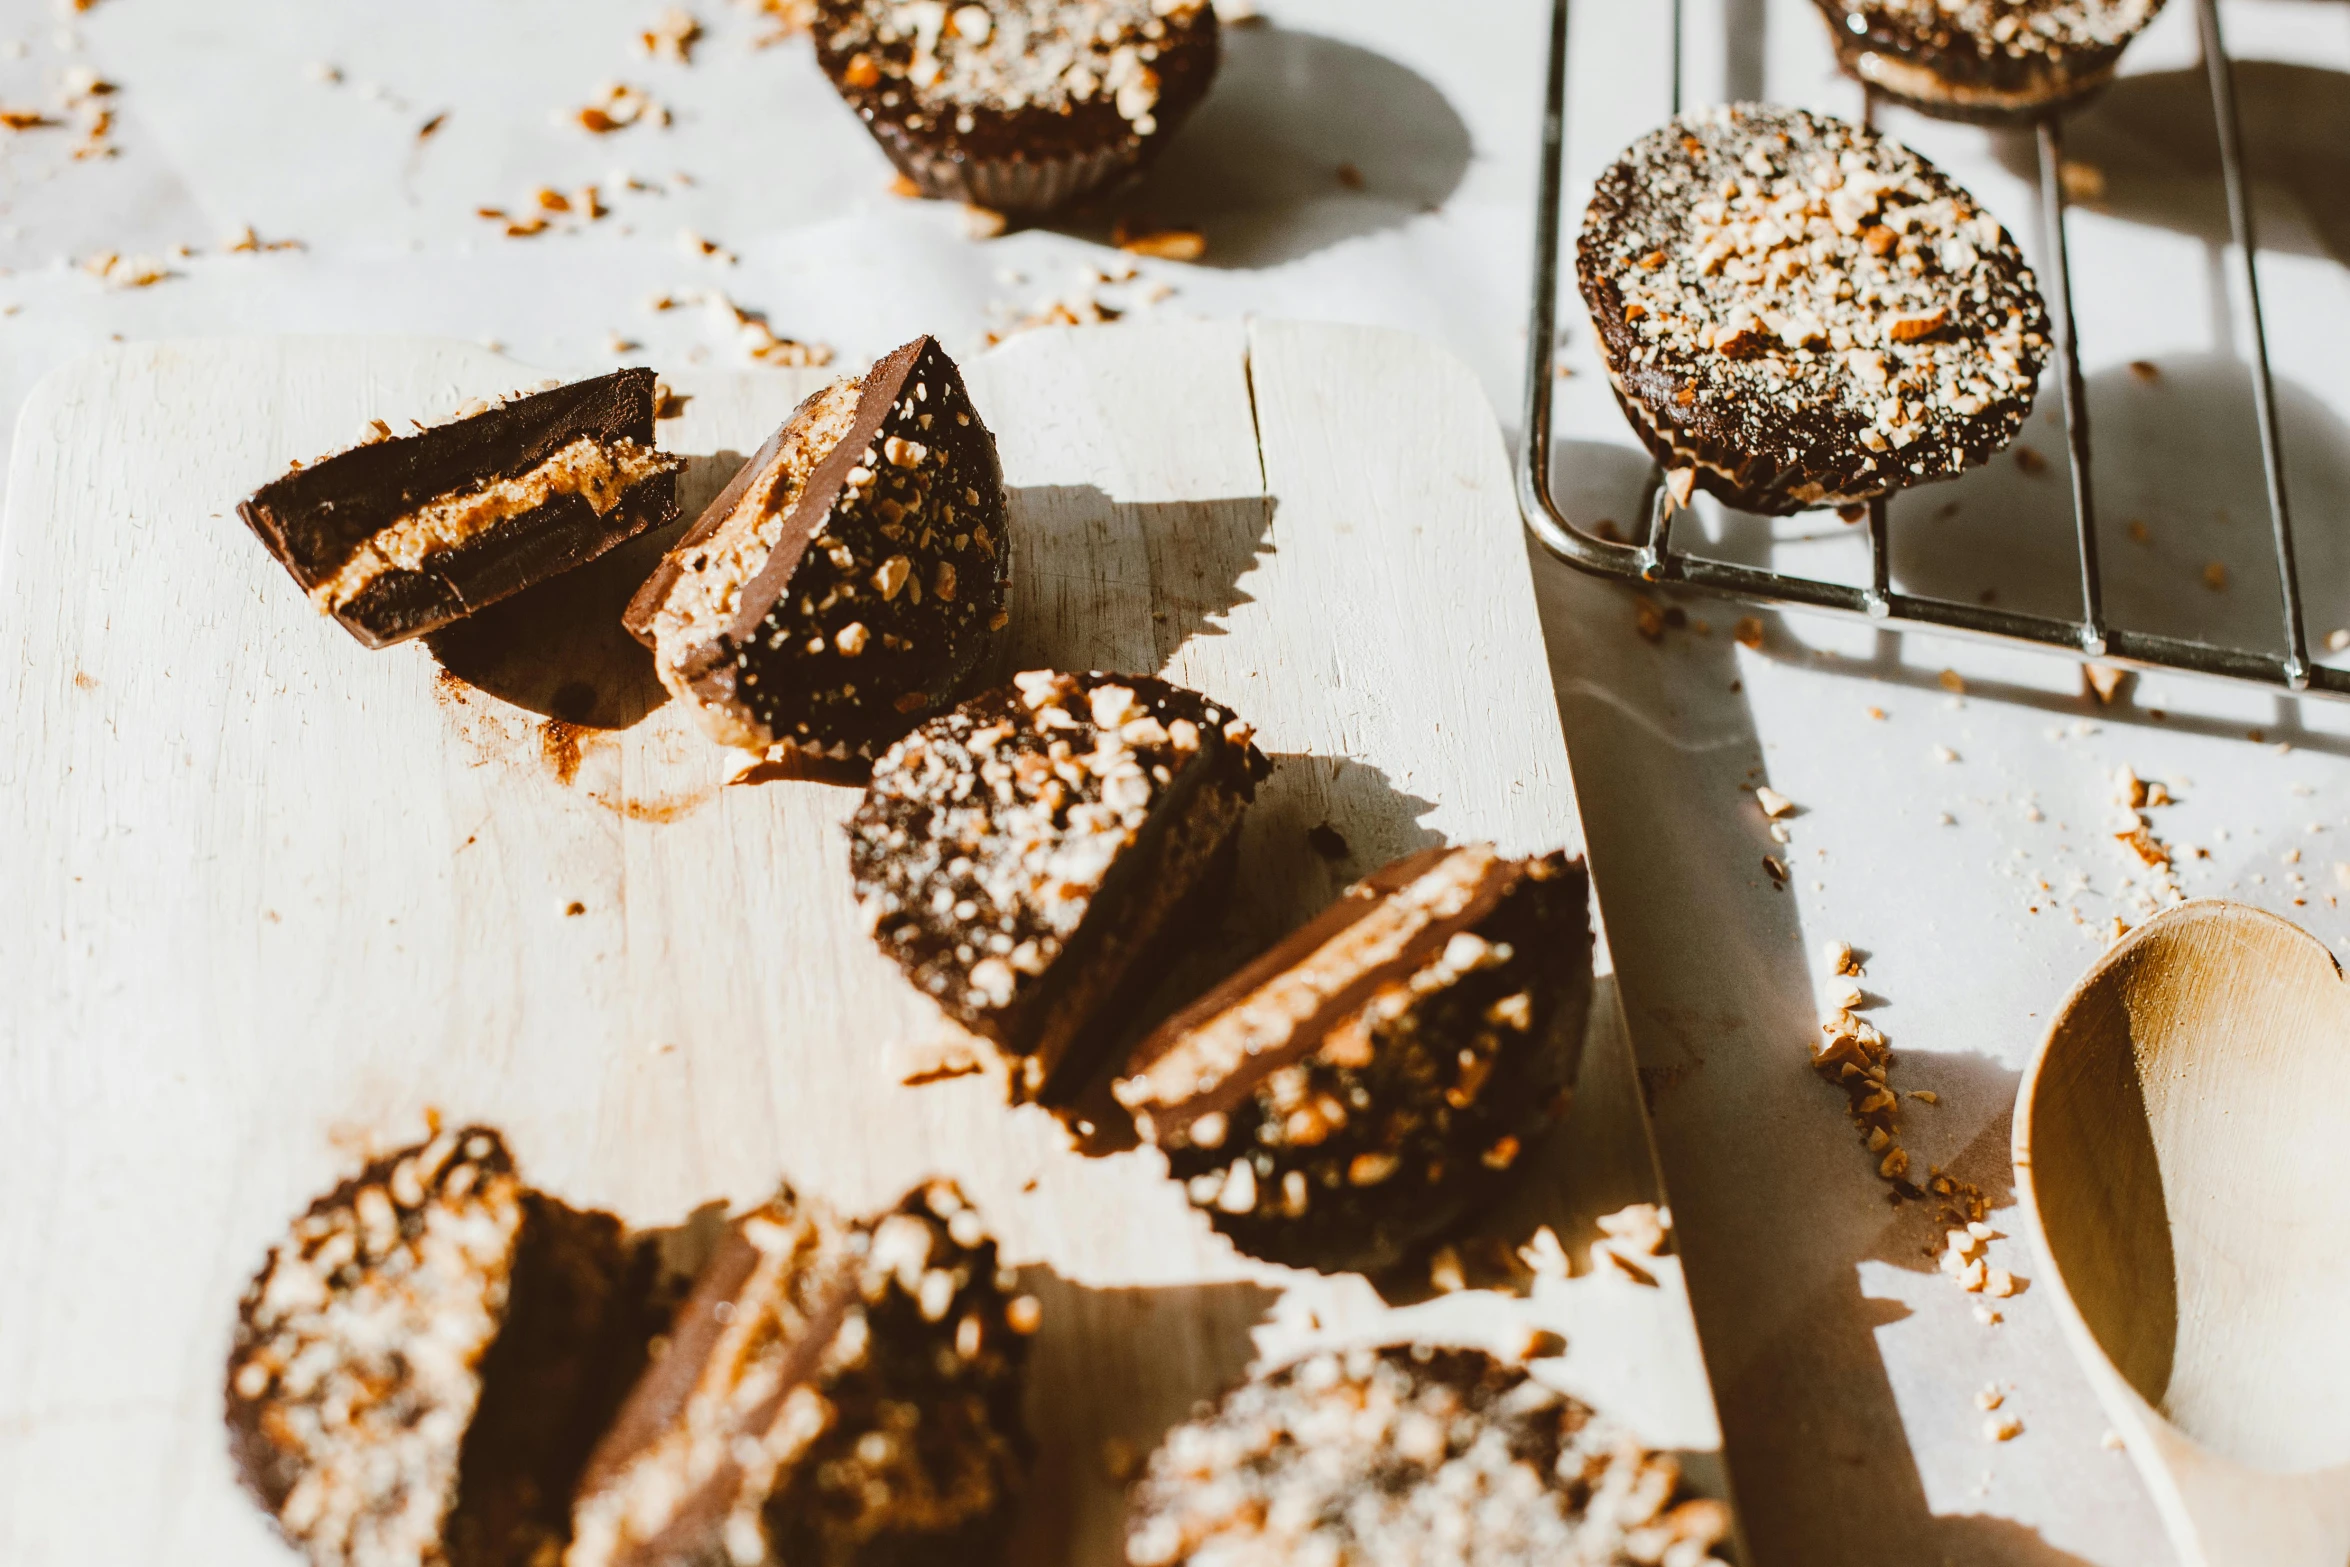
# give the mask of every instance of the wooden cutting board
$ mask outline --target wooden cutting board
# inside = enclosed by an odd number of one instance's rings
[[[764,1195],[780,1177],[851,1206],[875,1207],[934,1170],[970,1191],[1045,1304],[1029,1414],[1042,1454],[1019,1551],[1026,1562],[1116,1562],[1120,1498],[1103,1457],[1113,1438],[1139,1450],[1247,1367],[1324,1338],[1517,1342],[1537,1323],[1569,1341],[1540,1371],[1671,1447],[1720,1495],[1715,1419],[1676,1264],[1662,1258],[1654,1289],[1609,1274],[1393,1305],[1361,1278],[1292,1273],[1240,1257],[1191,1212],[1152,1152],[1086,1159],[1041,1111],[1008,1109],[986,1075],[907,1086],[953,1032],[873,948],[853,911],[842,826],[856,793],[816,782],[741,780],[663,694],[612,618],[651,562],[645,541],[427,645],[367,653],[309,605],[233,517],[236,500],[295,459],[350,445],[370,418],[430,420],[540,377],[478,347],[441,341],[328,338],[157,343],[109,350],[43,382],[17,428],[0,547],[0,996],[0,1561],[35,1564],[287,1559],[233,1482],[220,1424],[220,1375],[238,1293],[288,1219],[365,1155],[420,1136],[428,1112],[503,1126],[533,1182],[648,1225]],[[1231,960],[1303,919],[1354,877],[1438,837],[1580,851],[1581,834],[1501,438],[1470,373],[1434,346],[1400,334],[1304,325],[1196,324],[1029,334],[967,367],[974,396],[1001,443],[1016,536],[1015,665],[1164,672],[1245,714],[1278,767],[1251,816],[1222,954]],[[1545,1221],[1579,1252],[1598,1214],[1657,1193],[1612,983],[1602,981],[1574,1121],[1493,1228],[1521,1238]],[[662,443],[690,455],[689,516],[825,371],[688,375]]]

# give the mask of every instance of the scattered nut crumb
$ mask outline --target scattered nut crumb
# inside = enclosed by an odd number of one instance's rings
[[[649,57],[690,65],[692,47],[703,37],[703,30],[697,18],[680,8],[672,7],[665,10],[639,36],[640,46]]]
[[[1946,668],[1939,673],[1938,682],[1944,690],[1962,695],[1966,689],[1965,679],[1954,670]]]
[[[1774,819],[1782,818],[1794,813],[1797,808],[1793,800],[1764,784],[1755,788],[1753,792],[1758,805],[1766,817]]]
[[[1430,1260],[1430,1283],[1440,1293],[1457,1293],[1468,1287],[1458,1251],[1448,1244],[1437,1249]]]
[[[1983,1435],[1988,1442],[2001,1443],[2011,1440],[2022,1432],[2023,1426],[2020,1419],[2012,1415],[2002,1414],[1987,1418],[1983,1425]]]
[[[2216,592],[2225,591],[2229,584],[2229,570],[2223,562],[2214,560],[2207,563],[2202,571],[2202,580],[2209,589]]]
[[[1570,1275],[1570,1258],[1552,1228],[1545,1225],[1539,1227],[1527,1243],[1517,1248],[1517,1256],[1535,1276],[1564,1279]]]
[[[2046,472],[2048,465],[2046,458],[2033,447],[2019,444],[2014,450],[2014,459],[2017,466],[2026,476],[2037,476]]]
[[[2116,700],[2129,676],[2129,671],[2116,667],[2092,662],[2081,665],[2085,690],[2101,705],[2110,705]]]
[[[1197,261],[1205,254],[1206,236],[1194,230],[1158,230],[1129,234],[1121,223],[1115,236],[1116,247],[1127,253],[1156,259],[1185,262]]]
[[[1005,214],[994,209],[968,203],[963,206],[964,231],[967,237],[976,240],[986,240],[998,237],[1006,231],[1008,221]]]
[[[2106,180],[2102,171],[2095,165],[2076,160],[2067,159],[2060,163],[2059,171],[2060,183],[2066,199],[2071,202],[2086,204],[2101,201],[2106,193]]]
[[[1759,649],[1764,645],[1765,633],[1764,623],[1757,617],[1749,616],[1740,619],[1733,628],[1733,640],[1750,649]]]

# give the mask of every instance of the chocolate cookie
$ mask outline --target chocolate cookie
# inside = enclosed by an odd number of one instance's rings
[[[2161,10],[2164,0],[1815,0],[1830,29],[1842,67],[1863,84],[1920,112],[1945,118],[1994,123],[2029,119],[2071,108],[2110,82],[2123,49]]]
[[[1642,138],[1598,181],[1577,248],[1577,274],[1619,402],[1683,504],[1696,485],[1747,511],[1776,515],[1868,500],[1909,484],[1953,476],[2006,446],[2028,416],[2049,344],[2046,310],[2020,251],[1996,220],[1924,158],[1859,126],[1795,109],[1733,104],[1690,114]]]
[[[850,1223],[788,1191],[732,1225],[677,1317],[663,1353],[636,1387],[594,1456],[579,1490],[567,1567],[696,1567],[711,1563],[844,1567],[936,1561],[984,1563],[999,1556],[1031,1446],[1021,1423],[1021,1378],[1038,1308],[1003,1271],[979,1217],[949,1182],[921,1187],[879,1220]]]
[[[1146,164],[1205,95],[1218,65],[1219,34],[1211,0],[998,0],[950,5],[921,0],[820,0],[814,32],[818,62],[894,163],[925,194],[1024,215],[1046,213]]]
[[[1564,1117],[1593,986],[1586,875],[1561,853],[1515,861],[1477,845],[1417,852],[1350,887],[1330,909],[1155,1030],[1134,1053],[1112,1091],[1217,1227],[1254,1256],[1335,1271],[1389,1266],[1495,1190],[1526,1151]]]
[[[473,1126],[379,1160],[310,1207],[253,1282],[242,1303],[227,1375],[227,1417],[238,1471],[289,1541],[321,1567],[485,1566],[548,1559],[568,1537],[568,1499],[594,1440],[643,1364],[659,1322],[654,1255],[609,1215],[577,1211],[524,1187],[498,1134]]]
[[[266,484],[238,507],[244,521],[317,606],[368,647],[381,647],[430,632],[541,581],[581,565],[640,533],[675,519],[678,458],[654,449],[654,372],[640,367],[511,400],[493,409],[405,437],[388,437],[319,461]]]
[[[1062,1105],[1105,1065],[1125,1002],[1159,978],[1167,951],[1198,933],[1227,887],[1242,814],[1269,766],[1238,717],[1205,697],[1150,677],[1031,671],[915,731],[882,757],[849,828],[857,897],[878,943],[945,1012],[1013,1057],[1014,1096]]]
[[[1239,1563],[1346,1563],[1353,1567],[1415,1567],[1436,1561],[1464,1567],[1608,1567],[1663,1563],[1676,1567],[1720,1567],[1712,1549],[1730,1535],[1730,1516],[1722,1503],[1685,1497],[1678,1462],[1598,1418],[1590,1409],[1481,1351],[1402,1345],[1319,1353],[1243,1384],[1207,1413],[1169,1432],[1131,1493],[1125,1542],[1128,1567]]]
[[[654,651],[658,676],[719,742],[760,751],[786,747],[836,758],[865,757],[952,701],[993,663],[1004,632],[1011,559],[1001,474],[993,439],[970,402],[958,368],[933,339],[923,336],[881,359],[861,380],[843,381],[807,399],[725,488],[630,603],[624,624]]]

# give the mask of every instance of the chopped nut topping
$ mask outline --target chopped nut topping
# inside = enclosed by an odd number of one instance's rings
[[[1245,1383],[1209,1412],[1169,1433],[1137,1486],[1128,1517],[1124,1557],[1130,1567],[1289,1562],[1391,1567],[1438,1562],[1484,1567],[1523,1563],[1665,1563],[1672,1567],[1717,1567],[1713,1549],[1729,1538],[1730,1514],[1719,1502],[1685,1497],[1678,1465],[1669,1454],[1652,1452],[1578,1403],[1479,1351],[1400,1346],[1321,1353]],[[1458,1258],[1433,1270],[1450,1279]]]
[[[1700,111],[1644,137],[1600,183],[1578,250],[1578,270],[1601,327],[1611,378],[1669,472],[1688,471],[1777,511],[1864,500],[1916,479],[1952,475],[2011,440],[2030,404],[2048,344],[2045,311],[2020,254],[1999,223],[1921,157],[1860,127],[1794,110],[1738,105]]]

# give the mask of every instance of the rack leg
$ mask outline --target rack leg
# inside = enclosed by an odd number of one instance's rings
[[[2105,652],[2106,638],[2091,471],[2089,421],[2069,279],[2069,256],[2065,225],[2066,201],[2062,180],[2062,133],[2054,117],[2040,120],[2037,132],[2049,302],[2052,313],[2061,386],[2084,614],[2078,628],[2079,646],[2092,657]]]
[[[1870,619],[1883,620],[1891,615],[1890,587],[1889,498],[1881,495],[1869,500],[1867,520],[1871,575],[1871,586],[1866,596],[1865,607]]]
[[[2284,670],[2287,687],[2297,692],[2307,687],[2310,669],[2281,443],[2259,287],[2256,237],[2245,172],[2232,66],[2222,39],[2215,0],[2198,0],[2200,37],[2210,84],[2226,195],[2248,303],[2253,354],[2253,387],[2275,551],[2283,602],[2283,625],[2288,649]]]

